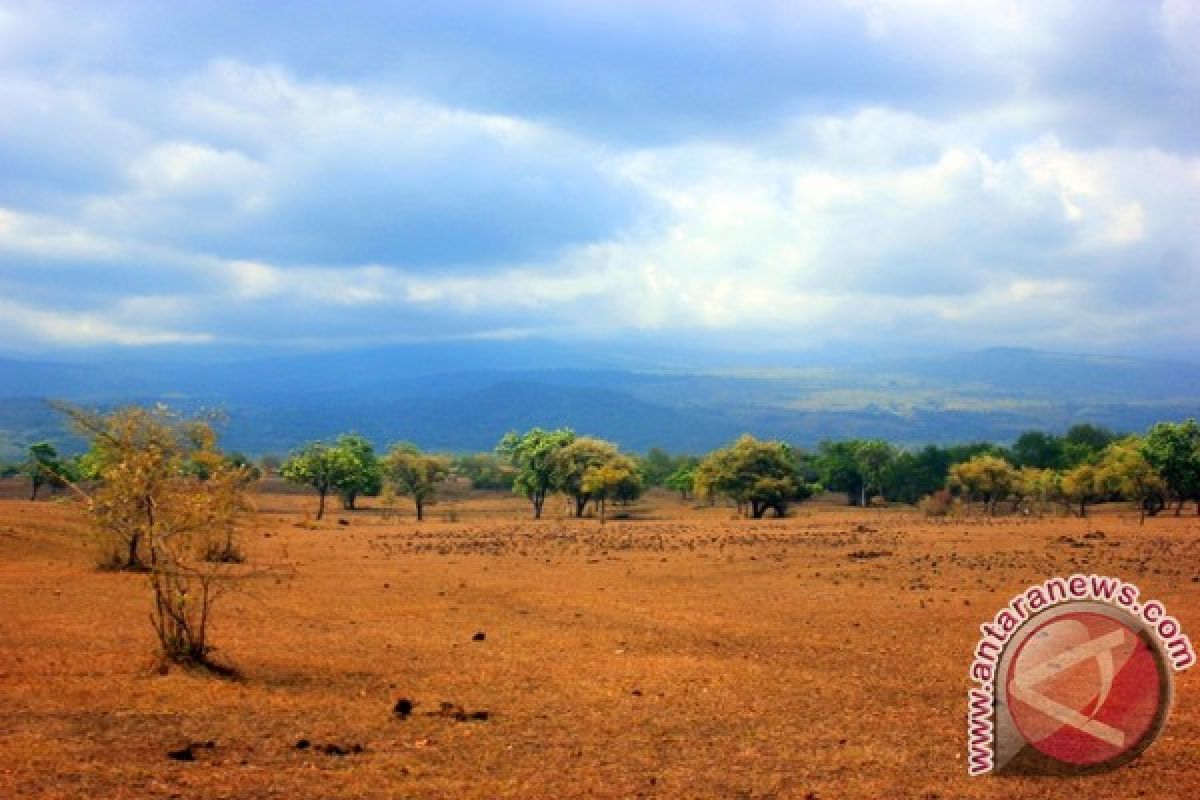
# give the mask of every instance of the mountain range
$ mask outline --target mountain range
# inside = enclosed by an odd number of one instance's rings
[[[1200,371],[1195,364],[1005,348],[921,357],[839,357],[835,354],[743,353],[586,346],[529,339],[444,342],[240,358],[224,355],[200,358],[160,352],[136,359],[105,353],[90,361],[0,357],[0,460],[19,459],[32,441],[48,438],[67,450],[78,449],[48,398],[101,408],[132,402],[164,402],[185,412],[219,408],[225,416],[224,446],[251,454],[283,453],[306,441],[354,430],[383,446],[403,439],[434,450],[488,451],[507,430],[564,426],[614,440],[633,452],[659,446],[674,452],[703,452],[746,432],[811,447],[824,438],[881,437],[903,446],[981,440],[1008,442],[1029,428],[1059,432],[1080,421],[1101,424],[1119,431],[1139,431],[1158,420],[1200,416]]]

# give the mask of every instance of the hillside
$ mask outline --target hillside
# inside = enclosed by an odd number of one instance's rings
[[[703,451],[746,431],[811,446],[823,438],[881,437],[902,445],[980,440],[1008,441],[1031,427],[1058,432],[1081,420],[1124,430],[1141,430],[1155,421],[1200,415],[1200,370],[1189,364],[1002,349],[924,358],[858,360],[842,363],[782,355],[775,366],[737,366],[737,358],[722,353],[690,365],[527,340],[419,345],[241,360],[100,360],[93,364],[0,360],[0,459],[15,459],[31,441],[47,437],[71,446],[58,416],[46,404],[47,397],[92,405],[162,401],[185,410],[222,409],[227,416],[226,445],[249,453],[284,452],[303,441],[355,429],[381,445],[404,439],[438,450],[486,450],[508,429],[565,425],[612,439],[635,451],[659,445],[673,451]]]

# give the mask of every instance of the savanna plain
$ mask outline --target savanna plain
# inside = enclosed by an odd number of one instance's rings
[[[1087,516],[928,518],[911,509],[849,509],[825,502],[801,503],[786,519],[740,520],[733,508],[699,506],[658,490],[606,521],[571,518],[553,500],[538,522],[520,497],[482,492],[432,507],[424,521],[371,508],[333,512],[314,522],[315,499],[265,483],[242,541],[252,561],[273,569],[220,599],[211,635],[219,659],[238,668],[236,679],[158,665],[145,575],[98,571],[84,512],[74,500],[26,501],[16,480],[0,486],[0,798],[494,798],[498,797],[871,798],[1192,798],[1200,795],[1200,686],[1192,671],[1178,674],[1174,709],[1163,736],[1134,763],[1111,773],[1075,778],[966,776],[966,673],[981,625],[1020,590],[1053,575],[1095,572],[1134,582],[1193,630],[1200,630],[1200,517],[1163,514],[1139,526],[1137,514],[1122,506],[1099,506]]]

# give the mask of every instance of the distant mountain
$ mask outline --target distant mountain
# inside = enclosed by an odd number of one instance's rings
[[[675,451],[703,452],[745,431],[811,446],[823,438],[880,437],[905,445],[976,440],[1009,441],[1027,429],[1061,431],[1079,421],[1095,422],[1120,430],[1142,430],[1155,421],[1200,415],[1200,372],[1195,365],[1002,348],[927,358],[839,360],[780,355],[774,365],[724,352],[705,361],[694,352],[682,359],[532,340],[435,343],[236,360],[104,359],[91,364],[0,359],[0,460],[16,458],[37,438],[51,438],[71,446],[58,415],[47,407],[44,397],[95,405],[163,401],[182,409],[219,408],[227,412],[226,446],[253,454],[285,452],[304,441],[356,429],[380,445],[405,439],[431,449],[488,450],[506,430],[564,425],[615,440],[628,449],[643,450],[656,445]]]

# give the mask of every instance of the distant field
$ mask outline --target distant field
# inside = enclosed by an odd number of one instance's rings
[[[78,507],[73,502],[25,502],[19,481],[0,482],[0,797],[426,798],[491,797],[1085,798],[1200,796],[1200,685],[1194,671],[1178,676],[1175,709],[1165,734],[1138,762],[1112,773],[1079,779],[967,778],[964,760],[966,673],[979,628],[1012,594],[1051,575],[1091,570],[1122,577],[1163,601],[1195,637],[1200,633],[1200,517],[1160,517],[1139,528],[1136,513],[1106,506],[1089,518],[929,520],[909,510],[856,510],[805,504],[785,520],[741,521],[730,508],[695,508],[659,491],[609,524],[563,518],[562,503],[548,503],[549,519],[533,523],[521,499],[482,493],[435,506],[425,523],[405,514],[386,521],[371,507],[310,522],[314,499],[297,493],[264,492],[246,542],[255,559],[294,566],[292,580],[261,582],[224,599],[213,636],[220,655],[244,671],[240,682],[152,669],[154,646],[144,577],[95,571]],[[210,742],[193,763],[172,762],[165,754],[190,742]],[[401,696],[417,703],[404,721],[392,713]],[[455,720],[457,708],[488,718]]]

